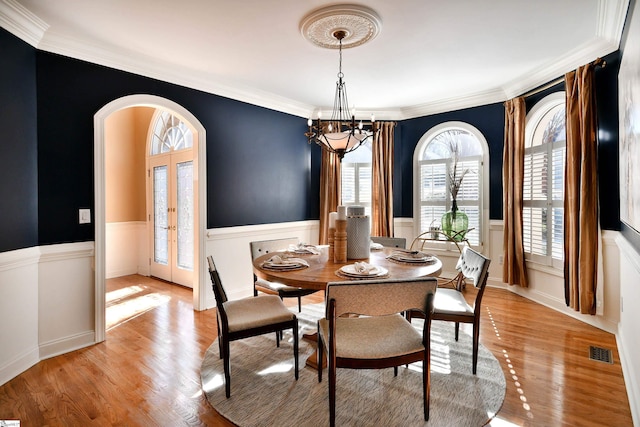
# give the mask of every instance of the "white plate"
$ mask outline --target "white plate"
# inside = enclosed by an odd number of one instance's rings
[[[276,263],[264,262],[262,265],[263,268],[275,270],[292,270],[302,268],[307,266],[301,263]]]
[[[366,277],[374,277],[383,276],[387,274],[388,270],[382,267],[376,266],[372,270],[367,273],[363,273],[359,272],[355,269],[355,265],[347,265],[340,268],[340,272],[348,276],[361,278]]]
[[[430,262],[434,260],[434,256],[420,252],[417,254],[406,253],[400,252],[396,252],[391,255],[390,258],[398,261],[407,262],[413,262],[417,263]]]

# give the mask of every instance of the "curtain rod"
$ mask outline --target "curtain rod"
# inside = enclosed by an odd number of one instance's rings
[[[565,80],[564,76],[552,81],[542,86],[525,93],[519,96],[525,97],[529,97],[539,93],[556,85]],[[606,61],[599,58],[593,62],[595,66],[601,66],[602,68],[606,67]]]

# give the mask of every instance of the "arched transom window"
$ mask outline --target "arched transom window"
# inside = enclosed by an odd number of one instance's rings
[[[166,111],[162,111],[157,117],[153,129],[151,144],[151,155],[161,154],[193,147],[193,133],[189,127],[177,117]]]

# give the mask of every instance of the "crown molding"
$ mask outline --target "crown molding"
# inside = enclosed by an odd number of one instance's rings
[[[128,72],[195,89],[262,107],[302,117],[307,117],[313,106],[263,91],[214,78],[208,74],[181,67],[140,54],[93,43],[48,31],[38,47],[42,50],[53,53]]]
[[[525,75],[515,79],[503,86],[503,91],[507,95],[507,99],[515,97],[534,89],[567,73],[583,65],[617,50],[619,41],[617,42],[600,38],[596,38],[584,44],[572,52],[558,60],[551,61],[541,67],[536,71],[530,72]]]
[[[599,0],[598,5],[598,24],[596,30],[596,36],[609,41],[618,47],[620,43],[629,5],[629,0]]]
[[[50,26],[27,9],[14,0],[0,0],[0,26],[4,28],[12,34],[28,43],[33,47],[37,47],[49,27]]]
[[[463,96],[443,99],[423,104],[402,108],[400,110],[402,114],[402,119],[409,119],[424,116],[448,112],[501,102],[507,99],[503,90],[498,88]]]
[[[187,69],[135,53],[118,50],[111,46],[89,43],[51,32],[48,24],[14,0],[0,0],[0,26],[38,49],[195,89],[254,105],[305,118],[312,116],[319,108],[287,98],[211,76],[205,73]],[[595,38],[569,54],[540,66],[538,70],[516,78],[501,87],[468,95],[443,99],[417,105],[394,109],[359,111],[361,115],[374,113],[378,120],[402,120],[501,102],[547,83],[584,64],[615,51],[619,46],[630,0],[599,0],[597,34]]]

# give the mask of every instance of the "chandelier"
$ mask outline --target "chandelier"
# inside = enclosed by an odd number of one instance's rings
[[[348,153],[354,151],[379,131],[373,114],[370,122],[356,121],[355,114],[355,108],[349,108],[346,86],[342,69],[342,59],[343,39],[348,47],[352,47],[360,45],[375,37],[379,31],[380,21],[376,13],[367,7],[352,5],[337,5],[321,9],[312,13],[305,18],[301,25],[303,36],[318,46],[328,48],[335,48],[338,44],[339,54],[339,68],[336,85],[333,109],[330,119],[323,120],[319,111],[316,119],[309,118],[307,122],[308,129],[305,133],[309,144],[314,142],[326,150],[337,154],[340,160]]]

